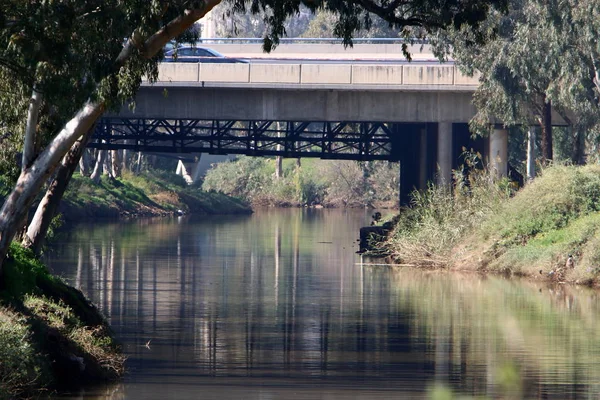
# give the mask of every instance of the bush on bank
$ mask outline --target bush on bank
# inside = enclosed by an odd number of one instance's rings
[[[76,386],[86,382],[115,379],[124,373],[124,358],[107,323],[98,310],[78,290],[67,285],[60,279],[51,275],[43,264],[36,260],[31,252],[13,243],[10,249],[9,256],[4,266],[4,287],[0,288],[0,398],[33,397],[50,390]]]
[[[470,187],[458,186],[452,191],[432,187],[425,193],[414,193],[414,208],[402,211],[392,236],[386,245],[392,256],[398,261],[427,266],[438,266],[501,272],[540,277],[546,279],[593,284],[597,283],[600,265],[600,165],[581,166],[556,166],[545,169],[541,175],[512,196],[506,181],[497,182],[484,173],[475,174],[469,180]]]
[[[240,157],[236,160],[217,164],[207,172],[202,187],[205,191],[217,192],[243,199],[257,206],[306,206],[321,205],[327,207],[392,207],[396,205],[398,197],[398,164],[383,162],[367,162],[302,159],[300,167],[294,159],[283,159],[283,176],[276,178],[275,173],[275,158]]]
[[[411,207],[403,208],[396,218],[396,225],[385,246],[385,250],[397,262],[430,267],[445,267],[450,265],[452,252],[457,244],[497,211],[501,204],[511,196],[513,189],[509,181],[504,179],[498,182],[484,170],[473,171],[467,178],[459,172],[454,172],[454,182],[459,182],[452,187],[430,184],[426,191],[414,191],[411,195]]]

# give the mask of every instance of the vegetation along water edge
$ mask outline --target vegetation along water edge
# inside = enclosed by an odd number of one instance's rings
[[[449,187],[432,186],[426,191],[413,193],[413,207],[401,210],[394,229],[379,249],[387,254],[392,263],[405,264],[421,267],[468,270],[519,275],[533,278],[598,286],[600,282],[600,165],[554,166],[544,169],[541,175],[517,192],[506,178],[500,180],[494,179],[493,175],[483,171],[470,174],[467,180],[459,174],[455,176],[457,184],[451,191]]]
[[[124,372],[125,357],[102,313],[80,292],[49,272],[32,251],[13,242],[9,252],[0,289],[0,398],[36,397],[42,394],[71,388],[75,385],[118,379]],[[170,215],[182,212],[186,214],[247,214],[253,212],[246,202],[218,193],[206,193],[196,186],[188,186],[180,176],[157,171],[147,171],[136,175],[126,171],[118,179],[104,176],[96,183],[86,176],[75,174],[60,206],[60,214],[51,227],[50,237],[57,225],[85,219]]]
[[[117,379],[123,374],[125,358],[107,322],[98,309],[78,290],[66,284],[59,278],[50,274],[46,267],[36,259],[32,251],[12,243],[5,268],[5,277],[0,293],[0,398],[36,397],[42,394],[87,383]]]

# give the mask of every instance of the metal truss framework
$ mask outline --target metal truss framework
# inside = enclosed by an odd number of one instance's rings
[[[260,121],[174,119],[147,119],[113,118],[102,118],[97,125],[94,138],[89,147],[101,149],[128,149],[136,151],[179,153],[237,154],[256,156],[311,157],[331,159],[366,160],[399,160],[392,148],[392,138],[398,129],[398,124],[378,122],[352,122]]]

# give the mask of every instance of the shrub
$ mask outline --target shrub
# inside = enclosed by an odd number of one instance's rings
[[[304,159],[300,168],[294,160],[284,160],[284,176],[278,179],[274,177],[275,169],[273,159],[245,157],[241,157],[236,161],[226,162],[215,165],[207,172],[202,188],[208,191],[216,191],[247,200],[254,204],[265,205],[293,206],[322,204],[328,206],[348,206],[353,207],[374,206],[378,204],[396,204],[398,196],[398,177],[397,164],[384,162],[365,162]]]
[[[459,172],[454,172],[454,188],[430,184],[425,191],[414,191],[411,196],[411,208],[402,209],[397,219],[397,224],[385,248],[397,261],[425,266],[444,266],[449,263],[452,249],[458,242],[491,216],[513,192],[506,190],[506,180],[497,181],[487,170],[473,170],[468,177]]]

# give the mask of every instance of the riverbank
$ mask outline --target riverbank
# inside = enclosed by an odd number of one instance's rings
[[[104,218],[169,215],[181,212],[188,214],[250,214],[252,210],[248,203],[220,193],[206,192],[195,186],[188,186],[182,178],[176,175],[156,172],[148,172],[137,175],[125,172],[121,178],[115,179],[103,177],[97,185],[88,178],[75,173],[60,207],[60,211],[66,221],[73,221],[92,218]]]
[[[473,174],[466,185],[458,186],[452,193],[442,188],[433,188],[415,197],[415,207],[401,212],[398,223],[384,247],[394,262],[424,267],[480,271],[525,276],[536,279],[598,286],[600,273],[600,166],[557,166],[545,169],[541,175],[516,193],[507,181],[495,182],[485,173]]]
[[[398,164],[380,161],[361,162],[340,160],[300,159],[302,160],[286,159],[281,160],[281,170],[277,173],[277,162],[275,158],[241,156],[236,160],[216,164],[207,171],[202,187],[206,191],[221,193],[244,199],[255,207],[309,207],[314,206],[330,208],[393,208],[397,206],[399,178]]]
[[[4,266],[4,275],[0,292],[0,398],[34,397],[92,382],[118,379],[124,372],[124,357],[108,324],[101,313],[82,293],[51,274],[30,252],[13,243]],[[97,184],[87,177],[75,174],[60,206],[61,219],[68,222],[86,219],[167,215],[174,214],[249,214],[253,211],[246,202],[218,193],[207,193],[196,187],[190,187],[176,175],[149,172],[139,175],[125,173],[122,178],[112,179],[105,177]],[[0,190],[0,194],[7,195],[7,190]],[[9,187],[8,183],[0,188]]]
[[[45,266],[35,259],[32,253],[13,243],[4,266],[4,287],[0,288],[0,363],[0,398],[34,397],[96,381],[115,380],[123,375],[125,359],[107,322],[95,306],[78,290],[65,284],[61,279],[51,275]]]

